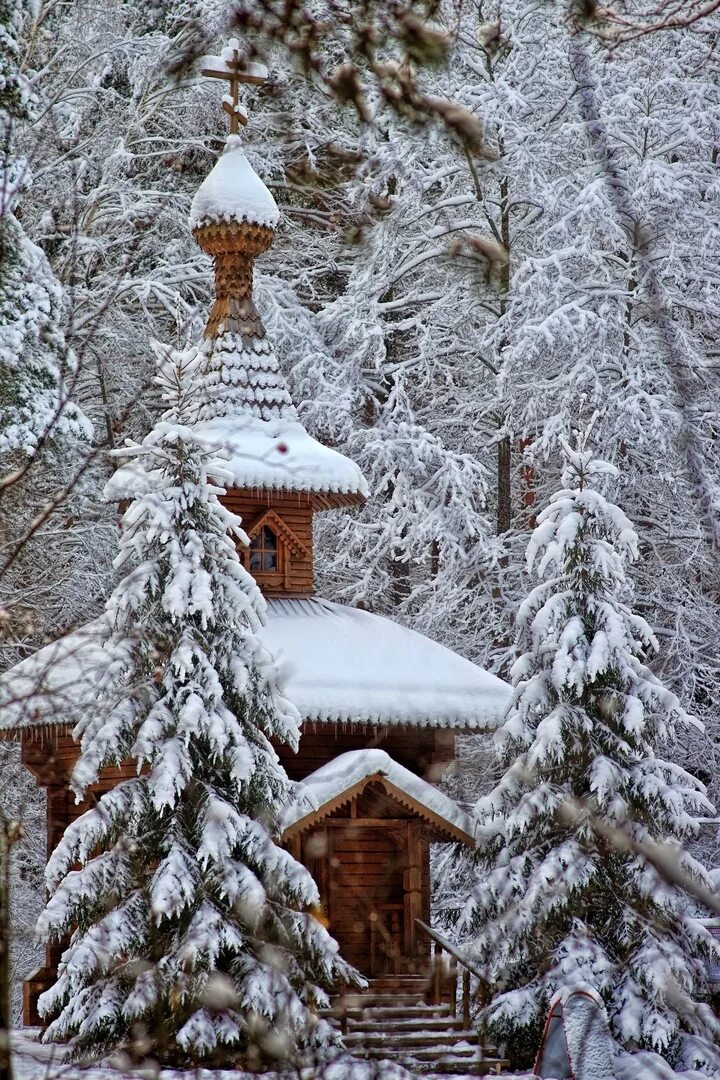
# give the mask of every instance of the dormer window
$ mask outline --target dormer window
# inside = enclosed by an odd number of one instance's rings
[[[290,592],[291,587],[292,565],[293,560],[311,561],[311,551],[299,538],[290,526],[271,508],[261,515],[248,530],[249,544],[243,551],[243,562],[262,589],[272,593]]]

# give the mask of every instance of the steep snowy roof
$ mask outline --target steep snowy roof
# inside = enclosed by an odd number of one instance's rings
[[[194,428],[197,435],[211,447],[219,447],[227,457],[227,468],[235,487],[308,492],[313,493],[341,493],[368,497],[368,486],[359,467],[347,457],[313,439],[298,420],[282,416],[267,420],[260,419],[245,412],[200,422]]]
[[[278,222],[280,214],[273,196],[251,166],[244,152],[240,136],[229,135],[224,150],[213,168],[196,193],[191,206],[190,225],[192,229],[204,224],[235,221],[240,222],[245,221],[274,228]]]
[[[386,751],[373,748],[346,752],[326,764],[295,785],[295,799],[285,812],[281,820],[282,832],[287,832],[291,827],[311,822],[323,808],[331,804],[338,805],[338,800],[345,794],[356,793],[374,779],[381,778],[388,782],[384,786],[391,795],[404,796],[411,802],[425,809],[430,817],[440,818],[468,838],[473,837],[473,824],[469,815],[451,798],[394,760]]]
[[[494,726],[507,706],[510,690],[507,684],[439,644],[388,619],[367,612],[315,598],[270,600],[268,622],[262,632],[263,641],[284,668],[286,696],[296,705],[303,720],[380,725],[400,725],[471,729]],[[108,631],[102,618],[38,651],[0,678],[0,729],[76,723],[83,710],[94,702],[99,682],[109,660],[101,645]]]
[[[510,689],[503,681],[436,642],[389,619],[362,610],[315,598],[269,600],[269,619],[262,636],[271,652],[286,669],[286,692],[304,719],[375,724],[470,728],[494,725],[507,706]]]
[[[108,657],[102,646],[108,634],[108,627],[103,619],[98,619],[44,647],[0,676],[0,730],[59,724],[75,724],[85,708],[93,702],[98,682],[108,663]]]

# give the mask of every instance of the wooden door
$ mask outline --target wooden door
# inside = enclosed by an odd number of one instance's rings
[[[327,908],[331,932],[338,942],[342,956],[365,975],[373,976],[403,970],[404,942],[404,879],[407,845],[402,831],[385,827],[346,826],[328,828],[328,889]]]

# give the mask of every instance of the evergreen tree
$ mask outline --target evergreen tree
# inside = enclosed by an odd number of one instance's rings
[[[66,529],[54,529],[55,515],[41,528],[36,522],[78,468],[78,451],[91,435],[91,426],[71,398],[77,367],[65,337],[66,308],[63,290],[44,253],[27,235],[24,216],[32,179],[31,169],[18,145],[20,132],[37,110],[28,73],[21,71],[23,23],[32,5],[25,0],[0,0],[0,671],[6,669],[29,644],[44,641],[44,633],[60,620],[68,621],[68,583],[72,581],[83,542],[73,543],[66,528],[77,508],[78,499],[63,499]],[[16,747],[0,745],[0,770],[3,776],[2,810],[23,819],[24,839],[15,847],[11,870],[11,912],[13,976],[18,981],[32,969],[34,953],[39,954],[31,929],[42,906],[37,884],[42,878],[46,830],[42,797],[27,770],[20,763]],[[17,1010],[20,987],[13,985],[13,1010]],[[86,602],[90,574],[82,575]]]
[[[39,924],[46,941],[72,936],[53,986],[39,1004],[46,1017],[58,1014],[46,1031],[47,1040],[69,1040],[74,1051],[106,1052],[129,1043],[136,1032],[145,1031],[156,1056],[167,1063],[257,1061],[264,1056],[291,1058],[298,1048],[326,1043],[331,1029],[311,1016],[310,1007],[327,1000],[323,990],[336,979],[357,978],[338,956],[336,944],[308,909],[320,901],[310,874],[276,843],[278,815],[289,796],[289,783],[269,740],[298,744],[298,715],[280,693],[275,665],[255,635],[264,617],[264,602],[255,583],[242,566],[232,536],[245,541],[237,518],[223,508],[207,472],[222,476],[222,467],[197,446],[189,426],[195,415],[195,383],[201,361],[199,350],[177,353],[159,346],[160,382],[173,403],[143,442],[122,452],[131,458],[107,487],[109,499],[133,499],[124,515],[117,566],[126,573],[108,600],[110,666],[95,710],[78,725],[82,751],[72,778],[79,797],[97,779],[100,769],[130,758],[138,763],[138,778],[123,781],[69,827],[49,862],[47,877],[51,898]]]
[[[513,1050],[534,1049],[551,997],[561,987],[587,982],[603,996],[615,1039],[626,1049],[649,1048],[675,1059],[695,1059],[717,1069],[720,1060],[711,1043],[720,1036],[720,1023],[702,999],[707,989],[704,962],[716,949],[707,931],[691,917],[688,895],[712,889],[706,870],[682,848],[697,832],[696,814],[713,812],[701,783],[682,768],[657,756],[677,727],[693,723],[680,704],[646,666],[646,657],[658,647],[651,629],[629,606],[633,590],[624,566],[637,557],[637,537],[627,517],[598,490],[617,473],[616,468],[564,443],[563,487],[540,515],[528,548],[528,565],[541,579],[518,610],[517,623],[518,658],[513,667],[514,701],[497,738],[505,773],[497,786],[477,803],[479,849],[460,923],[473,955],[486,971],[492,997],[486,1014],[492,1032]]]
[[[31,456],[42,439],[84,438],[90,433],[86,419],[69,400],[63,378],[75,369],[62,332],[63,293],[42,251],[26,237],[16,214],[18,199],[30,180],[27,162],[14,155],[14,131],[18,122],[28,118],[32,103],[28,81],[19,73],[18,38],[26,5],[22,0],[0,3],[0,462],[14,452]]]

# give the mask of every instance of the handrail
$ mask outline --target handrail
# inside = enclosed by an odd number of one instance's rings
[[[477,981],[476,998],[481,1009],[485,1002],[486,980],[479,970],[469,961],[455,945],[420,919],[416,918],[415,923],[432,941],[432,1004],[442,1004],[442,951],[447,952],[456,965],[451,971],[450,1005],[453,1016],[458,1017],[457,974],[457,965],[462,966],[462,991],[461,1002],[463,1030],[469,1031],[471,1019],[471,988],[470,984],[471,974]],[[482,1025],[479,1032],[479,1042],[482,1051],[484,1044],[484,1031]]]
[[[438,945],[452,956],[458,963],[469,971],[481,983],[485,981],[485,977],[480,972],[460,951],[456,946],[442,935],[423,922],[420,918],[416,918],[415,923]]]

